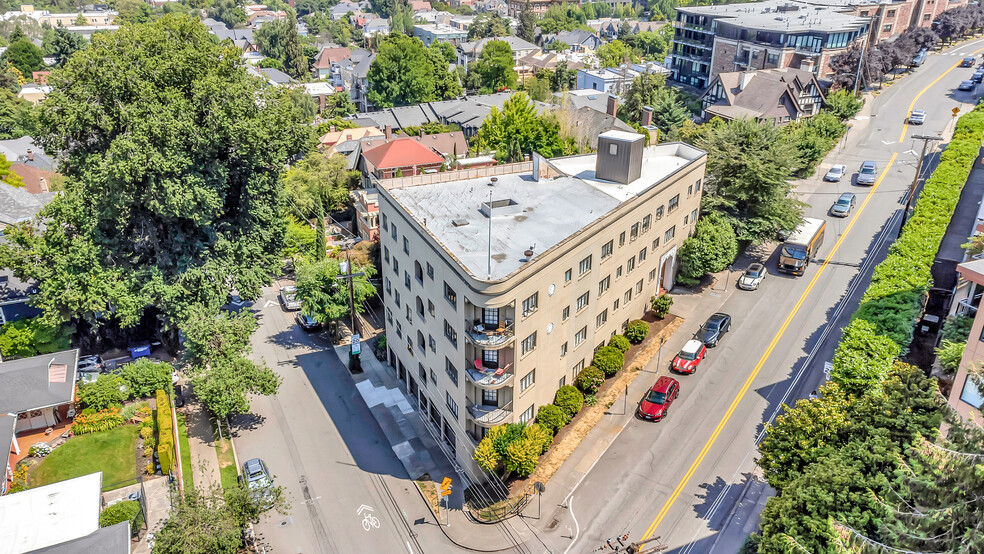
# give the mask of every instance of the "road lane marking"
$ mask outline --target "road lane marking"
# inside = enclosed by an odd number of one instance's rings
[[[573,508],[573,497],[571,497],[568,505],[570,513],[575,525],[575,532],[572,537],[572,541],[570,545],[565,549],[564,554],[568,553],[574,544],[576,544],[579,533],[579,523],[574,515]]]
[[[892,167],[898,156],[897,151],[892,156],[868,195],[857,210],[802,294],[746,380],[736,396],[682,479],[675,488],[642,537],[644,541],[651,537],[691,479],[693,475],[702,462],[736,409],[788,327],[841,245]],[[906,115],[911,112],[915,104],[925,92],[960,65],[959,61],[919,91],[910,104]],[[904,140],[909,123],[904,123],[899,142]],[[980,48],[973,53],[976,54],[984,49]]]

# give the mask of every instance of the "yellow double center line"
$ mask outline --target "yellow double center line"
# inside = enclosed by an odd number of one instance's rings
[[[650,538],[663,520],[704,459],[766,362],[810,293],[869,202],[896,160],[898,153],[893,153],[888,163],[869,193],[856,211],[843,232],[832,248],[826,259],[817,270],[807,287],[800,297],[748,377],[734,399],[682,479],[675,488],[644,534],[642,540]],[[908,128],[907,118],[916,103],[923,94],[961,64],[958,62],[926,86],[915,96],[906,113],[906,121],[899,139],[900,144],[905,138]],[[984,49],[982,47],[972,53],[976,54]]]

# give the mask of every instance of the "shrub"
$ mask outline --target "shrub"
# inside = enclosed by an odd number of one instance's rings
[[[523,430],[522,437],[527,440],[529,440],[536,444],[540,445],[540,454],[545,453],[549,448],[553,440],[553,433],[544,426],[537,423],[533,423],[526,426]]]
[[[555,395],[554,404],[563,410],[567,414],[569,418],[573,418],[580,410],[583,405],[584,399],[583,394],[573,386],[566,385],[559,388]]]
[[[598,391],[604,382],[605,374],[599,369],[593,366],[589,366],[579,372],[574,383],[576,387],[586,394],[592,395]]]
[[[597,353],[595,354],[591,365],[595,367],[603,373],[605,377],[610,377],[615,375],[624,366],[625,360],[624,354],[617,348],[610,346],[606,346],[599,349]]]
[[[51,453],[52,447],[46,443],[39,443],[30,447],[28,454],[29,456],[34,457],[42,458],[46,456]]]
[[[828,94],[825,101],[825,109],[830,113],[836,116],[843,121],[853,118],[862,108],[864,103],[864,99],[856,97],[849,89],[843,88],[831,94]]]
[[[738,253],[738,241],[732,225],[722,215],[712,212],[699,219],[696,225],[694,235],[684,240],[679,252],[680,266],[680,273],[692,279],[698,279],[706,274],[719,272],[728,267],[734,260]]]
[[[147,445],[146,442],[143,450],[143,454],[145,458],[151,458],[153,454],[154,450],[153,446]]]
[[[109,430],[123,425],[125,421],[120,413],[119,408],[112,407],[98,412],[77,414],[71,427],[72,431],[75,435],[80,435]]]
[[[515,473],[521,477],[525,477],[531,474],[536,468],[541,450],[541,445],[532,440],[527,438],[521,438],[510,443],[506,449],[506,454],[504,458],[504,466],[507,471]]]
[[[148,358],[140,358],[134,362],[123,366],[121,370],[121,376],[127,387],[128,391],[132,397],[140,398],[152,396],[157,390],[165,390],[170,391],[172,387],[172,378],[173,366],[167,363],[154,361]]]
[[[840,344],[834,355],[833,366],[830,374],[831,380],[837,383],[850,392],[861,394],[870,387],[877,386],[892,368],[896,357],[901,353],[901,349],[887,337],[876,334],[874,325],[866,321],[855,319],[845,327]]]
[[[496,471],[499,465],[501,459],[498,453],[495,449],[487,434],[479,443],[473,454],[474,461],[484,470],[490,472]]]
[[[66,350],[70,347],[71,331],[67,326],[50,327],[42,322],[39,317],[16,320],[5,324],[0,329],[0,354],[4,357],[28,357]]]
[[[958,369],[966,344],[965,342],[954,342],[944,339],[941,344],[941,347],[936,349],[936,352],[940,366],[948,374],[954,374]]]
[[[942,331],[942,339],[953,342],[961,342],[965,343],[968,339],[969,335],[974,319],[967,315],[961,314],[947,317],[944,323]]]
[[[597,397],[593,394],[590,394],[585,396],[585,405],[590,406],[588,407],[596,405],[598,401]]]
[[[649,331],[649,327],[647,323],[641,320],[633,320],[628,325],[625,335],[633,344],[641,343],[648,335]]]
[[[145,440],[153,436],[153,431],[152,427],[141,426],[139,433],[140,436]]]
[[[544,405],[539,408],[535,419],[536,423],[540,424],[545,428],[551,431],[554,435],[571,420],[566,412],[557,406],[551,404],[549,405]]]
[[[610,339],[608,346],[616,348],[624,354],[626,352],[631,348],[631,344],[625,336],[621,335],[615,335]]]
[[[84,383],[78,386],[77,399],[77,405],[84,409],[90,408],[98,411],[121,406],[127,398],[126,388],[124,382],[119,376],[112,374],[100,374],[96,380],[90,383]]]
[[[174,438],[169,398],[164,390],[157,390],[156,395],[157,417],[156,416],[158,434],[157,449],[159,462],[163,474],[169,475],[175,460],[174,451]]]
[[[651,300],[651,305],[655,315],[661,319],[665,318],[673,304],[673,298],[664,293],[658,296],[654,296]]]

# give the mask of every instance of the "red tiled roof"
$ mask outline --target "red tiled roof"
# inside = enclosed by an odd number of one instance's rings
[[[444,163],[444,159],[431,149],[410,138],[391,141],[363,153],[364,158],[378,169],[398,168],[410,166],[418,166]]]
[[[323,48],[317,58],[313,66],[314,69],[329,69],[332,62],[337,63],[346,58],[351,57],[351,50],[347,47],[338,47],[334,48]]]
[[[426,10],[430,10],[431,6],[430,2],[425,0],[411,0],[410,4],[413,11]]]

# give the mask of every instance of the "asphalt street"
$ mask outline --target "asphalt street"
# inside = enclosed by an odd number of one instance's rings
[[[973,105],[976,92],[957,92],[957,85],[975,70],[955,67],[963,56],[984,53],[984,40],[976,40],[930,56],[922,67],[886,88],[875,99],[868,118],[855,122],[851,147],[840,148],[818,169],[816,177],[797,182],[797,195],[810,205],[805,215],[827,220],[824,245],[802,278],[776,272],[776,245],[758,249],[735,265],[764,260],[770,273],[758,291],[748,292],[734,289],[738,273],[732,274],[727,285],[701,293],[698,298],[678,297],[678,304],[692,308],[685,326],[666,344],[662,367],[648,366],[653,375],[639,377],[645,387],[659,374],[668,374],[668,361],[711,312],[722,311],[735,317],[732,331],[712,350],[694,375],[677,376],[682,391],[668,418],[659,424],[632,418],[569,496],[569,507],[555,506],[546,521],[557,520],[556,529],[574,529],[573,540],[557,532],[544,534],[556,552],[589,552],[605,544],[605,540],[628,532],[631,541],[658,536],[671,552],[708,553],[753,467],[763,423],[774,418],[781,405],[809,395],[824,381],[824,363],[831,360],[842,328],[851,316],[876,264],[897,235],[902,206],[916,169],[922,144],[910,135],[953,132],[952,107],[960,107],[963,114]],[[849,218],[828,217],[827,210],[843,191],[857,194],[857,207]],[[854,175],[863,160],[877,161],[881,178],[872,188],[854,185]],[[838,183],[825,183],[820,179],[832,163],[845,163],[853,176]],[[927,109],[926,124],[915,128],[904,123],[910,109]],[[736,552],[741,542],[716,545],[715,552]],[[922,166],[926,175],[939,155],[935,151]]]
[[[421,533],[421,526],[434,527],[425,516],[427,509],[341,363],[332,351],[330,343],[319,333],[305,333],[294,323],[294,312],[284,312],[276,300],[277,291],[271,287],[253,307],[261,326],[254,336],[254,358],[263,360],[284,378],[280,390],[274,397],[252,397],[251,415],[239,417],[232,422],[237,435],[236,446],[240,463],[255,456],[263,459],[274,476],[275,483],[284,487],[291,498],[289,515],[270,513],[255,529],[266,552],[327,554],[343,552],[441,552],[454,551],[442,543],[443,535],[436,529]]]

